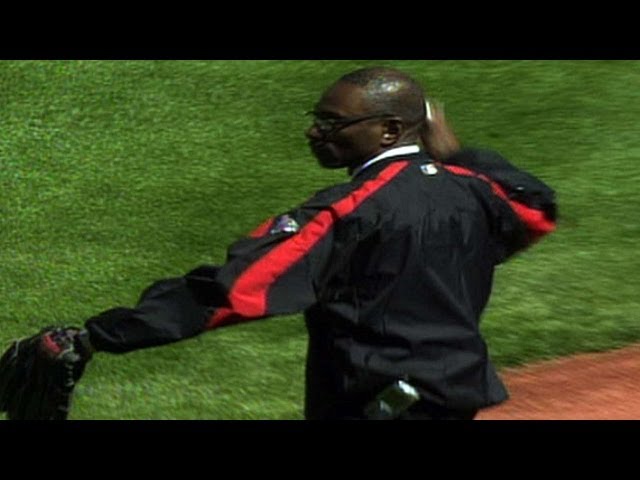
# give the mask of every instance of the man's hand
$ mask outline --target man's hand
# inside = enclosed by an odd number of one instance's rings
[[[434,159],[440,161],[444,161],[450,156],[459,151],[461,147],[459,142],[452,129],[446,120],[442,104],[435,104],[430,101],[427,105],[427,112],[426,127],[421,134],[421,138],[425,151]]]

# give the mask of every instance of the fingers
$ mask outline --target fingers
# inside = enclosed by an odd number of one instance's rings
[[[425,100],[426,114],[427,122],[431,124],[441,124],[446,121],[445,114],[445,103],[435,100]]]
[[[425,128],[420,134],[420,138],[427,153],[436,160],[442,161],[446,158],[460,149],[460,144],[453,130],[446,119],[445,114],[445,107],[443,102],[433,100],[429,100],[425,102],[426,117]]]
[[[426,118],[428,122],[434,121],[433,120],[433,112],[430,101],[426,100],[425,102]]]

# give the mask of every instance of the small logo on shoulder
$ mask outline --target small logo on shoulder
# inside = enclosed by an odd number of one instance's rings
[[[420,168],[423,174],[430,176],[436,175],[438,172],[438,168],[434,165],[431,163],[423,165],[421,165]]]
[[[287,233],[295,233],[299,231],[300,227],[298,223],[289,215],[283,215],[277,218],[276,218],[269,232],[270,234]]]

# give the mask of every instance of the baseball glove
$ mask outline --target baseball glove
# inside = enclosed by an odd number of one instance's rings
[[[84,371],[86,364],[91,358],[92,350],[85,331],[74,328],[65,328],[47,327],[34,336],[15,341],[0,359],[0,412],[5,412],[9,420],[65,420],[69,412],[74,388]]]

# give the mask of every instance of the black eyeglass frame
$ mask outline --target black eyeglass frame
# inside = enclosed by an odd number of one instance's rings
[[[381,113],[352,117],[330,117],[322,118],[322,113],[314,111],[310,111],[305,114],[313,117],[313,124],[324,137],[327,137],[347,127],[363,121],[381,118],[389,118],[398,117],[396,115],[385,113]]]

